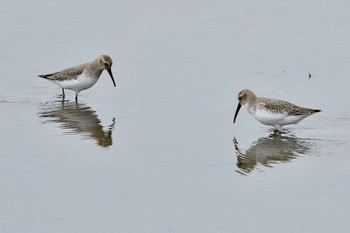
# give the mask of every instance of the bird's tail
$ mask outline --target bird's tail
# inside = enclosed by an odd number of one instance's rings
[[[51,76],[57,73],[57,72],[49,74],[38,75],[38,77],[40,77],[46,79],[50,79]]]
[[[37,75],[39,77],[48,79],[47,78],[48,75]]]

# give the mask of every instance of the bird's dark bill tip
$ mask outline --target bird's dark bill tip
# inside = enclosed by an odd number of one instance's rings
[[[235,123],[238,113],[239,112],[242,105],[239,103],[238,103],[234,117],[233,122],[234,123]]]
[[[112,72],[110,68],[109,70],[107,70],[112,80],[114,87],[116,87],[116,85]]]

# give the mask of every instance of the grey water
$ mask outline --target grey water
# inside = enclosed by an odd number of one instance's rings
[[[350,226],[350,185],[350,127],[349,92],[350,88],[349,5],[347,1],[328,2],[324,1],[204,1],[50,1],[31,0],[27,1],[2,1],[0,8],[1,27],[0,48],[1,53],[0,106],[0,232],[243,232],[345,232]],[[258,95],[286,100],[301,106],[319,108],[321,112],[307,118],[296,125],[287,126],[283,134],[276,134],[270,127],[260,124],[244,108],[240,111],[235,124],[232,123],[238,92],[247,87]],[[74,102],[74,92],[67,91],[63,102],[59,86],[36,76],[91,61],[101,54],[109,54],[114,62],[112,68],[117,87],[113,85],[105,71],[95,86],[79,94],[79,103]]]

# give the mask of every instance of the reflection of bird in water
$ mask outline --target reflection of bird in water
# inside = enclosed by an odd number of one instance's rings
[[[255,169],[258,164],[270,167],[274,163],[291,161],[300,155],[307,153],[311,148],[311,143],[304,140],[293,137],[283,136],[279,133],[274,133],[268,136],[260,138],[252,144],[250,148],[243,152],[238,148],[238,143],[235,137],[233,140],[235,149],[237,156],[237,164],[236,164],[239,169],[235,171],[245,175]]]
[[[85,104],[74,103],[70,102],[63,102],[61,103],[48,106],[44,106],[43,110],[38,113],[39,117],[49,119],[43,123],[48,123],[52,122],[59,123],[62,129],[70,129],[69,134],[73,134],[82,135],[86,138],[91,139],[95,139],[98,145],[102,147],[108,147],[113,144],[112,139],[112,132],[114,129],[115,122],[115,118],[113,118],[112,123],[105,131],[95,111]]]

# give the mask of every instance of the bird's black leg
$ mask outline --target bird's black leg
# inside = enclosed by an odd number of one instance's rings
[[[65,98],[65,93],[63,87],[62,89],[62,93],[63,101]]]
[[[76,102],[78,102],[78,94],[76,94],[75,99]]]

